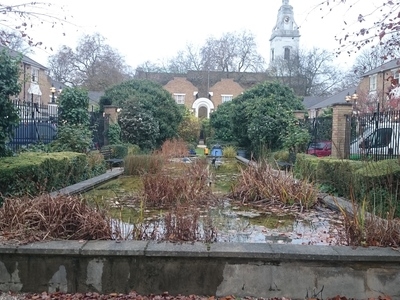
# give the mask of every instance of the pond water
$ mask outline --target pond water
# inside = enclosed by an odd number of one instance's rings
[[[326,208],[320,203],[310,210],[301,213],[296,210],[279,207],[253,207],[232,202],[228,198],[208,208],[200,209],[200,232],[202,227],[202,220],[211,219],[215,234],[215,242],[275,243],[290,244],[337,245],[343,244],[343,218],[339,213]],[[120,219],[115,222],[121,231],[123,237],[128,237],[130,232],[134,230],[134,224],[138,225],[138,219],[150,235],[156,231],[162,236],[164,229],[164,211],[160,209],[154,210],[141,207],[141,203],[136,201],[119,201],[132,193],[132,186],[135,190],[140,184],[128,177],[123,177],[107,183],[86,194],[86,199],[101,198],[110,201],[114,217]],[[224,182],[229,181],[227,174],[220,174]],[[217,187],[216,193],[222,193]]]
[[[220,204],[200,212],[199,232],[202,232],[203,223],[210,218],[216,235],[214,242],[235,242],[258,243],[302,244],[313,245],[337,245],[344,244],[341,233],[344,233],[343,224],[343,219],[340,214],[320,205],[310,210],[301,213],[289,212],[283,212],[278,209],[275,211],[271,211],[232,204],[230,200],[225,200]],[[120,216],[118,220],[114,220],[121,232],[122,237],[130,239],[130,235],[134,230],[134,225],[139,223],[131,220],[139,220],[145,230],[148,236],[157,231],[160,237],[165,232],[164,219],[165,211],[159,210],[142,210],[137,207],[133,206],[128,209],[115,208],[114,216]]]

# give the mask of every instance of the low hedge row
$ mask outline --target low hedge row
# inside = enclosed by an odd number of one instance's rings
[[[389,196],[399,198],[393,200],[400,200],[400,160],[395,159],[376,161],[358,161],[328,158],[319,158],[305,154],[297,154],[296,163],[294,169],[294,173],[297,178],[306,179],[317,184],[326,185],[330,187],[340,196],[363,200],[370,197],[376,191],[384,191]]]
[[[106,166],[102,157],[97,154],[100,157],[72,152],[41,153],[35,152],[26,152],[14,157],[10,157],[0,158],[0,196],[3,197],[29,195],[33,196],[43,192],[50,192],[104,173],[106,170]]]

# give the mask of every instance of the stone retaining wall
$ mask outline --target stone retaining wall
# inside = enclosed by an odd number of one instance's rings
[[[136,241],[58,241],[15,246],[0,245],[0,290],[23,292],[86,292],[90,291],[102,293],[120,292],[127,293],[133,290],[141,294],[157,294],[167,291],[171,294],[218,296],[233,295],[237,297],[251,296],[266,297],[289,297],[299,299],[316,296],[321,299],[338,295],[360,299],[389,295],[394,299],[400,299],[400,254],[396,249],[386,248],[353,248],[341,246],[320,246],[230,243],[219,243],[208,245],[200,243],[188,244],[179,244]],[[322,290],[322,294],[315,295]]]

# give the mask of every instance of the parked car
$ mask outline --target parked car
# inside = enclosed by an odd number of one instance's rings
[[[330,141],[319,141],[317,142],[311,142],[308,147],[307,152],[307,154],[313,155],[319,157],[331,156],[332,142]]]
[[[362,133],[353,140],[350,145],[350,154],[378,155],[387,156],[400,156],[400,123],[392,122],[379,122],[376,127],[376,124],[371,124],[363,129]]]
[[[15,128],[13,132],[13,136],[9,144],[10,148],[14,151],[24,147],[28,147],[29,145],[36,144],[40,143],[47,144],[54,140],[57,134],[57,128],[54,124],[41,122],[27,122],[25,123],[21,123]]]

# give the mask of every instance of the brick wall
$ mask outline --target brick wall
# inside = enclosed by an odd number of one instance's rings
[[[242,93],[244,90],[240,85],[231,78],[227,78],[229,79],[222,79],[213,86],[210,88],[210,92],[214,93],[211,99],[213,102],[215,107],[219,106],[222,102],[222,96],[220,95],[232,95],[233,97],[234,98]]]
[[[351,116],[352,112],[352,104],[348,103],[342,104],[337,104],[333,106],[332,134],[332,148],[331,157],[336,158],[343,159],[348,158],[349,154],[348,152],[349,148],[349,136],[346,134],[348,130],[348,126],[350,126],[350,122],[347,122],[346,116]]]
[[[196,98],[193,93],[199,90],[189,81],[185,78],[179,77],[175,77],[174,79],[170,81],[165,85],[164,84],[164,88],[168,91],[174,96],[174,93],[183,94],[185,94],[185,106],[189,109],[191,108],[193,103],[196,99]]]

